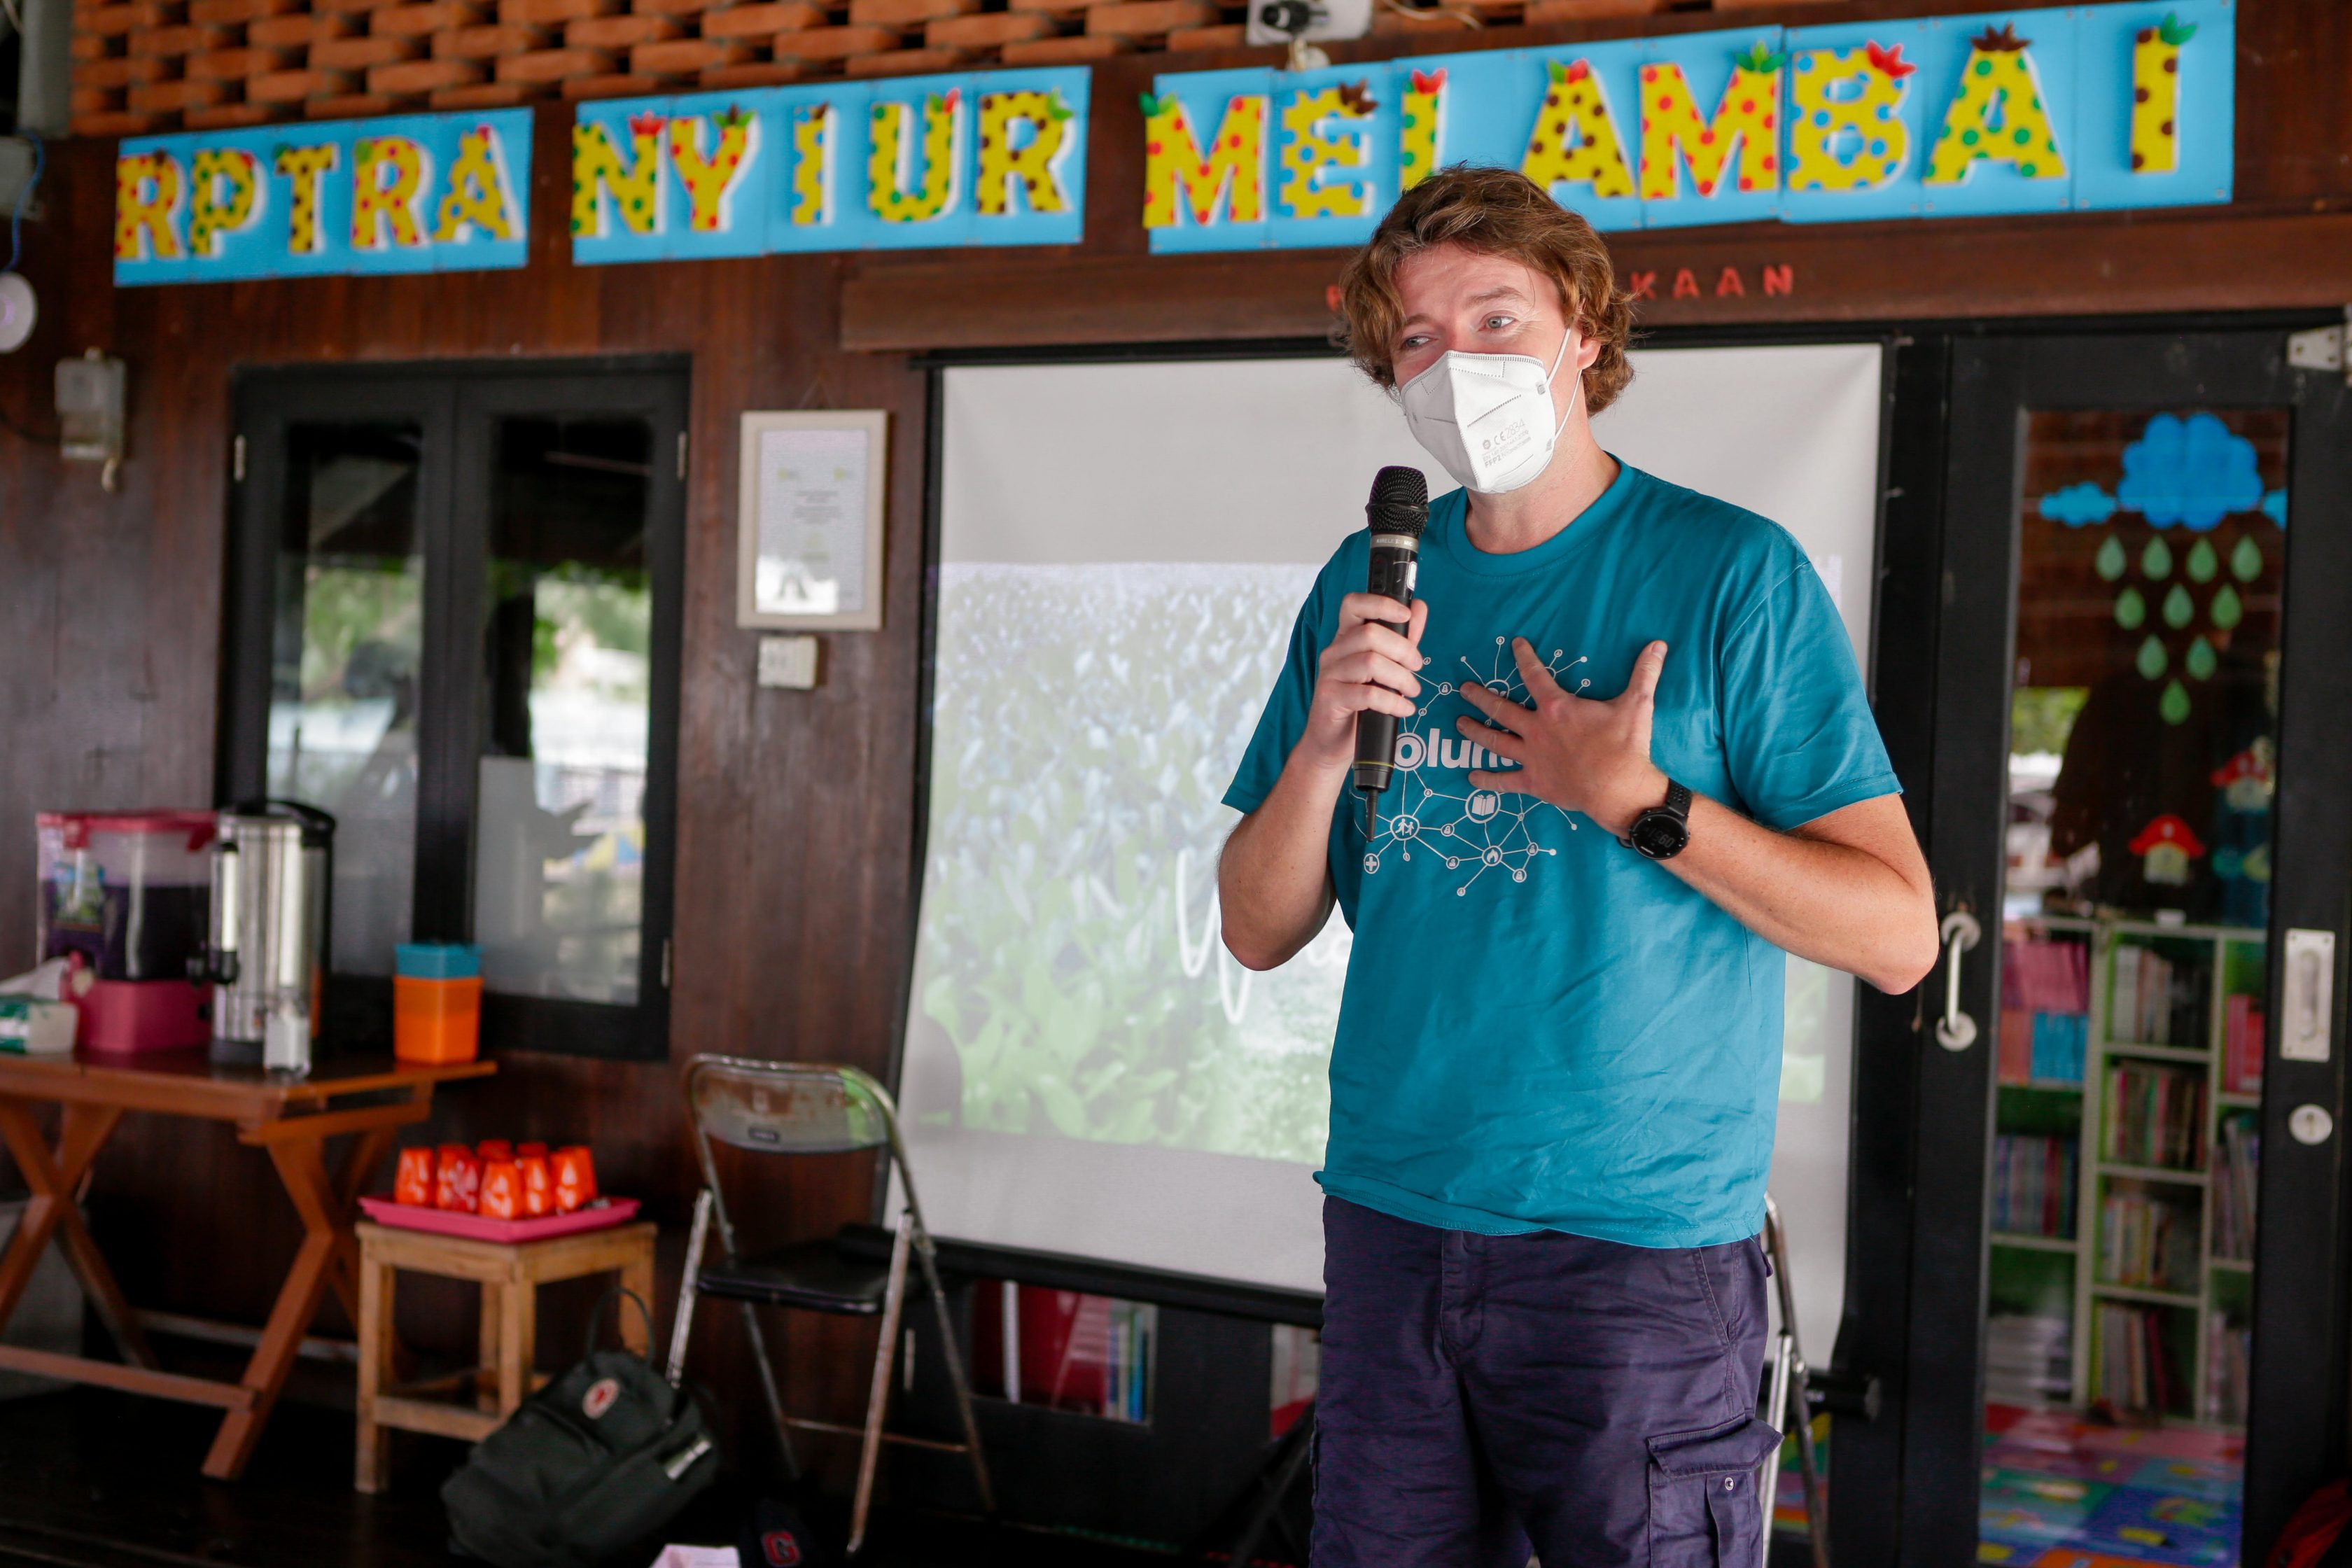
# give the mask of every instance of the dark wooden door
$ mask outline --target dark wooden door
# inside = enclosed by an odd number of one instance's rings
[[[1878,670],[1881,713],[1935,870],[1942,910],[1973,921],[1918,993],[1863,1009],[1849,1310],[1836,1370],[1880,1380],[1879,1415],[1838,1426],[1832,1522],[1843,1560],[1943,1564],[2033,1558],[2000,1532],[2005,1432],[2074,1433],[2097,1453],[2113,1426],[2221,1475],[2242,1459],[2242,1561],[2257,1562],[2298,1501],[2343,1467],[2347,1385],[2342,978],[2352,855],[2352,398],[2340,374],[2291,369],[2283,331],[1927,341],[1908,345],[1898,378],[1896,488],[1889,508]],[[2210,1532],[2233,1524],[2223,1506],[2173,1510]]]

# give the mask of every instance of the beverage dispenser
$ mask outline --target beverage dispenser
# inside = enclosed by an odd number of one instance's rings
[[[216,1062],[306,1069],[320,1024],[329,941],[333,816],[310,806],[273,800],[219,812],[212,868],[212,904],[205,973],[213,984],[211,1055]]]
[[[39,889],[36,934],[41,961],[72,955],[81,971],[65,994],[79,1005],[80,1043],[93,1051],[119,1053],[166,1050],[203,1045],[210,1037],[206,991],[191,978],[205,942],[211,896],[208,849],[216,831],[212,813],[163,810],[124,813],[41,812],[37,816]]]

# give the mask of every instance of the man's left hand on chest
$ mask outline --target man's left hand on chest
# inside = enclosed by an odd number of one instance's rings
[[[1664,641],[1653,641],[1637,656],[1625,691],[1605,701],[1565,691],[1538,658],[1532,645],[1524,637],[1513,639],[1513,652],[1530,702],[1525,706],[1482,686],[1465,682],[1461,695],[1492,722],[1485,723],[1465,716],[1456,721],[1462,735],[1518,766],[1509,771],[1474,771],[1468,775],[1472,788],[1530,794],[1566,811],[1578,812],[1614,837],[1628,833],[1636,816],[1664,799],[1668,778],[1650,759],[1654,698],[1667,650]]]

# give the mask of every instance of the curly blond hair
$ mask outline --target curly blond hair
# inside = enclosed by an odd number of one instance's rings
[[[1587,219],[1557,205],[1538,184],[1513,169],[1456,165],[1437,172],[1402,196],[1349,263],[1339,284],[1340,342],[1359,368],[1383,388],[1395,385],[1392,347],[1403,313],[1395,278],[1405,258],[1445,243],[1521,261],[1557,284],[1566,310],[1584,337],[1601,344],[1600,355],[1582,375],[1588,411],[1596,415],[1619,396],[1633,376],[1626,352],[1632,331],[1632,297],[1618,286],[1608,250]]]

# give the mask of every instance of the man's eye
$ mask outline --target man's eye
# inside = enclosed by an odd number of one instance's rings
[[[1485,323],[1486,330],[1493,331],[1506,328],[1514,323],[1514,319],[1507,316],[1499,314],[1488,317]]]

